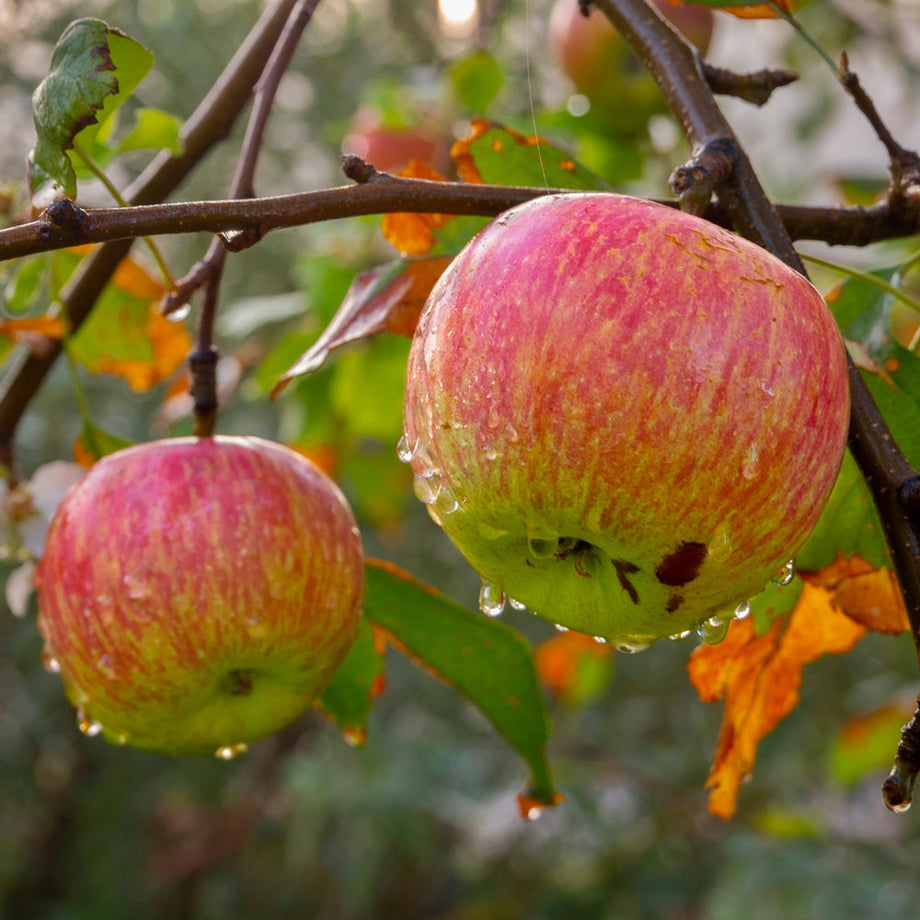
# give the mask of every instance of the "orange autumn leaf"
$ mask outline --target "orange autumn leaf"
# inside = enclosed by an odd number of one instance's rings
[[[43,315],[38,317],[8,320],[0,322],[0,334],[6,336],[15,342],[28,342],[32,336],[40,336],[52,339],[61,339],[65,331],[63,322],[60,316]]]
[[[612,652],[611,646],[597,642],[593,637],[581,633],[568,631],[561,633],[542,643],[535,649],[534,658],[538,675],[545,686],[559,697],[567,697],[575,687],[581,667],[586,659],[610,659]]]
[[[876,569],[869,563],[856,556],[847,558],[840,554],[832,564],[814,573],[802,573],[802,577],[810,583],[830,590],[832,604],[852,619],[870,631],[892,634],[897,634],[910,629],[909,619],[895,573],[890,569]]]
[[[752,618],[733,623],[725,640],[717,646],[702,646],[693,653],[688,663],[689,678],[702,700],[711,702],[723,699],[725,707],[717,746],[707,781],[710,812],[727,820],[735,813],[739,787],[754,766],[758,742],[798,705],[802,670],[805,665],[825,655],[848,652],[867,631],[832,605],[832,591],[806,583],[793,611],[786,617],[778,618],[764,636],[756,635]]]
[[[452,215],[399,212],[384,215],[381,221],[382,234],[398,251],[407,256],[419,256],[430,252],[435,243],[435,232],[450,219]],[[447,181],[445,177],[427,164],[419,160],[415,160],[397,174],[403,177],[425,179],[431,181]]]
[[[458,175],[462,181],[473,184],[483,184],[484,180],[477,165],[472,146],[494,128],[500,128],[503,136],[494,138],[492,142],[492,150],[497,153],[507,148],[507,141],[523,147],[538,147],[546,142],[545,138],[535,135],[526,135],[507,126],[481,118],[472,118],[469,133],[466,137],[457,140],[451,148],[451,156],[456,165]]]

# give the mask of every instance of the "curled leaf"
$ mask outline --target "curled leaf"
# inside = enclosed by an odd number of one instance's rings
[[[805,665],[825,655],[847,652],[863,637],[866,629],[833,607],[831,591],[806,583],[791,614],[775,620],[766,634],[757,636],[752,619],[734,621],[725,640],[717,646],[700,646],[691,656],[688,667],[691,682],[704,702],[724,699],[724,713],[716,750],[707,780],[710,813],[728,819],[736,810],[739,786],[754,767],[758,742],[798,705],[802,670]]]
[[[357,275],[335,315],[318,339],[279,380],[274,389],[273,397],[293,379],[313,372],[320,368],[333,350],[385,331],[411,337],[430,290],[451,261],[449,256],[437,256],[425,259],[402,260],[362,272]]]

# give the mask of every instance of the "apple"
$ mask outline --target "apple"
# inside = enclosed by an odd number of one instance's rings
[[[632,197],[599,193],[568,193],[535,199],[500,215],[462,250],[433,289],[415,331],[408,366],[400,456],[412,464],[417,493],[484,582],[481,606],[495,614],[506,597],[555,622],[632,650],[695,628],[708,639],[723,635],[730,617],[773,578],[788,578],[788,565],[817,522],[842,462],[848,430],[849,394],[844,344],[823,299],[806,279],[754,244],[694,216]]]
[[[103,458],[67,493],[51,524],[37,574],[40,631],[46,642],[45,663],[60,674],[85,734],[102,733],[109,741],[172,755],[211,753],[227,758],[254,740],[276,731],[304,712],[324,689],[355,638],[363,603],[363,552],[353,513],[335,484],[307,460],[284,446],[257,438],[216,436],[212,438],[174,438],[134,446]]]
[[[632,129],[643,126],[651,115],[665,109],[660,91],[647,71],[604,14],[593,7],[588,18],[581,14],[577,0],[556,0],[550,14],[548,29],[549,42],[553,58],[572,81],[576,90],[585,96],[602,115],[615,121],[622,130],[625,124]],[[705,54],[711,40],[715,19],[711,9],[699,6],[675,6],[667,0],[651,0],[654,7]]]
[[[439,134],[426,131],[422,126],[392,126],[385,123],[383,116],[372,107],[361,107],[353,116],[349,132],[342,141],[342,153],[357,155],[380,171],[397,172],[405,168],[414,160],[422,161],[445,173],[450,167],[450,161],[448,145]]]

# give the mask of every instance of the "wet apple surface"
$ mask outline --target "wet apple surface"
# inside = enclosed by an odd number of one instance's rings
[[[505,595],[553,621],[634,649],[687,630],[715,631],[786,566],[814,527],[837,475],[846,444],[849,410],[846,358],[841,337],[823,299],[810,283],[764,250],[705,221],[662,206],[620,195],[568,194],[538,199],[499,216],[457,257],[431,294],[415,335],[409,363],[401,457],[411,463],[419,497],[487,584],[492,607]]]

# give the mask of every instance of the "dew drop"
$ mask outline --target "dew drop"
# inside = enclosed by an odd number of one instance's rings
[[[594,641],[599,644],[604,645],[608,642],[604,636],[593,636]]]
[[[795,560],[789,560],[777,573],[772,579],[772,583],[779,587],[784,587],[790,584],[796,575],[796,569]]]
[[[706,643],[712,645],[720,643],[726,637],[730,622],[731,621],[717,616],[713,616],[699,623],[696,630],[699,637]]]
[[[492,446],[488,446],[484,451],[484,455],[488,460],[493,461],[498,458],[498,451]]]
[[[103,729],[101,724],[97,721],[92,719],[85,714],[82,710],[78,710],[77,715],[77,724],[81,733],[88,737],[94,737],[101,733]]]
[[[175,309],[166,314],[165,317],[168,321],[176,323],[182,322],[189,316],[191,309],[191,304],[188,302],[180,305]]]
[[[649,644],[637,641],[620,641],[615,644],[614,647],[617,652],[624,654],[636,654],[649,648]]]
[[[435,499],[434,503],[439,513],[447,515],[451,514],[459,508],[459,502],[450,487],[442,483]]]
[[[735,608],[732,614],[732,620],[741,620],[747,618],[751,613],[751,606],[750,601],[744,601]]]
[[[479,607],[482,613],[490,617],[498,617],[503,613],[505,606],[505,596],[501,589],[496,586],[493,583],[483,580],[479,596]]]
[[[428,470],[423,474],[414,476],[414,492],[417,498],[426,505],[431,505],[436,501],[441,485],[440,479],[434,470]]]
[[[507,534],[507,531],[489,524],[481,520],[477,520],[476,523],[477,530],[481,536],[488,540],[495,540]]]
[[[688,629],[668,636],[667,638],[672,641],[679,641],[684,640],[692,634],[692,630]]]
[[[554,624],[556,630],[562,633],[568,632],[569,628],[561,624],[558,623]]]
[[[215,756],[219,759],[230,761],[234,759],[248,750],[248,745],[245,743],[236,743],[238,744],[219,747],[215,752]]]
[[[404,432],[397,445],[396,452],[400,461],[404,463],[410,463],[414,457],[417,451],[419,442],[410,443],[408,434]]]
[[[514,598],[508,597],[508,602],[513,610],[523,611],[527,609],[527,605],[524,603]]]
[[[141,569],[135,569],[123,577],[123,584],[129,598],[133,600],[142,600],[150,595],[151,589],[149,583],[145,578]]]
[[[56,657],[53,649],[47,642],[43,648],[41,654],[41,659],[43,667],[48,671],[52,673],[60,673],[61,669],[60,661]]]
[[[530,821],[534,821],[540,818],[544,811],[544,807],[537,805],[530,805],[527,810],[525,816],[526,820]]]

